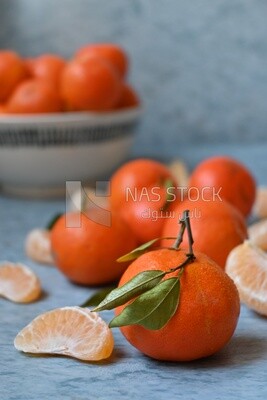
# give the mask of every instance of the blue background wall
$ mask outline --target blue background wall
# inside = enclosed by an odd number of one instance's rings
[[[266,142],[267,130],[267,2],[262,0],[81,0],[0,0],[0,47],[10,47],[20,51],[24,56],[36,55],[42,52],[58,52],[69,58],[77,47],[88,42],[101,41],[115,41],[126,48],[131,58],[132,66],[129,78],[139,92],[145,106],[145,112],[135,145],[135,152],[165,157],[169,154],[179,153],[179,149],[186,148],[192,143],[197,144],[200,148],[216,143],[222,146],[230,142],[234,146]]]

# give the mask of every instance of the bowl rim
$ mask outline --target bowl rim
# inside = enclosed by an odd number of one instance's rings
[[[84,111],[80,112],[64,112],[58,113],[36,114],[1,114],[0,117],[0,128],[4,126],[23,125],[41,124],[43,125],[56,123],[84,123],[92,125],[105,125],[135,121],[137,119],[143,114],[143,107],[141,106],[128,108],[120,110],[113,110],[109,112],[88,112]]]

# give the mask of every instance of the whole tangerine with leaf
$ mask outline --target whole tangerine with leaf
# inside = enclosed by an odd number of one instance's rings
[[[203,253],[193,251],[193,238],[187,210],[181,219],[181,230],[172,247],[149,251],[152,242],[142,246],[121,259],[122,261],[136,258],[123,274],[118,288],[110,292],[107,296],[93,311],[98,311],[115,308],[115,318],[110,322],[109,327],[119,327],[126,339],[135,347],[143,353],[157,360],[176,361],[190,361],[209,356],[222,349],[231,338],[236,328],[240,311],[240,303],[237,288],[229,276],[213,261]],[[188,233],[189,243],[188,251],[180,247],[185,229]]]
[[[153,239],[161,235],[164,223],[164,218],[166,218],[170,209],[171,205],[178,197],[176,192],[177,184],[176,180],[168,168],[163,163],[149,159],[141,158],[127,162],[114,173],[111,178],[111,194],[110,201],[111,209],[119,212],[135,234],[139,243],[143,243]]]
[[[226,201],[211,198],[206,200],[202,199],[195,201],[191,199],[175,204],[172,211],[173,213],[171,217],[166,219],[162,233],[162,237],[174,236],[177,229],[177,221],[181,216],[185,208],[190,210],[191,222],[192,229],[194,233],[195,245],[196,250],[204,253],[214,260],[219,265],[224,268],[228,256],[231,250],[236,246],[242,243],[247,237],[247,229],[246,222],[243,215],[231,204]],[[161,243],[165,247],[168,243],[164,238]],[[188,246],[188,240],[186,236],[184,240],[184,245]]]
[[[72,281],[79,284],[88,285],[99,285],[104,284],[118,280],[127,267],[127,265],[120,264],[116,260],[125,253],[136,247],[137,243],[134,235],[122,219],[113,214],[111,221],[109,218],[108,210],[96,209],[87,210],[86,214],[75,212],[62,215],[57,220],[51,229],[51,245],[56,265],[63,274]]]
[[[198,193],[203,189],[217,192],[221,198],[226,200],[238,208],[245,217],[249,215],[255,200],[256,194],[256,182],[250,171],[247,169],[245,165],[230,157],[224,156],[214,156],[202,161],[193,171],[189,180],[189,188],[197,189]]]

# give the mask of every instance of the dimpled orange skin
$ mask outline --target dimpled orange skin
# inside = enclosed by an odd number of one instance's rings
[[[221,268],[204,254],[196,252],[196,260],[186,266],[181,279],[180,303],[174,315],[166,325],[159,330],[152,331],[138,325],[131,325],[120,328],[122,333],[131,344],[143,353],[157,360],[176,361],[189,361],[209,356],[222,349],[231,338],[236,328],[240,311],[240,304],[238,292],[234,283]],[[161,249],[144,254],[131,264],[121,278],[119,286],[123,285],[136,275],[145,270],[153,270],[157,269],[165,271],[182,263],[186,259],[184,250],[177,251],[166,249]],[[120,306],[115,311],[117,316],[125,306]],[[167,276],[171,277],[177,275],[176,272]]]
[[[108,227],[92,221],[86,216],[81,214],[81,227],[66,227],[65,215],[62,216],[55,224],[51,231],[51,241],[52,249],[57,267],[62,271],[64,275],[74,282],[86,285],[99,285],[108,283],[119,279],[129,264],[118,263],[116,259],[132,250],[136,247],[136,239],[126,224],[119,218],[113,215],[111,226]]]
[[[200,163],[193,172],[189,181],[189,187],[202,189],[204,187],[215,188],[216,193],[218,190],[221,198],[226,200],[232,204],[240,210],[244,216],[248,216],[250,213],[256,197],[256,184],[254,179],[249,170],[243,165],[237,161],[229,157],[221,156],[215,156],[207,159]]]
[[[226,259],[232,249],[243,242],[247,237],[247,229],[245,220],[242,214],[236,208],[226,201],[209,201],[200,200],[196,202],[188,200],[176,204],[173,210],[175,216],[166,220],[162,233],[162,237],[172,237],[177,235],[178,227],[177,221],[181,217],[184,210],[187,209],[191,212],[191,225],[195,242],[194,245],[195,249],[206,254],[210,257],[223,268],[225,268]],[[184,235],[183,246],[188,246],[188,240],[187,235]],[[169,241],[164,240],[160,243],[164,246],[169,246]]]

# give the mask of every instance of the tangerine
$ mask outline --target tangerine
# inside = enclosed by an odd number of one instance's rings
[[[171,201],[176,200],[176,182],[168,168],[163,163],[148,159],[138,159],[126,163],[115,172],[111,179],[111,193],[110,202],[112,210],[117,210],[135,234],[139,244],[146,242],[160,236],[162,231],[165,219],[170,211],[171,203],[168,198],[170,194]]]
[[[8,113],[17,114],[15,113],[30,114],[48,113],[59,112],[62,110],[62,102],[60,97],[56,89],[52,85],[45,82],[41,80],[35,79],[31,79],[25,81],[18,85],[9,99],[7,103],[7,109]]]
[[[240,210],[244,216],[248,216],[254,203],[256,194],[256,184],[254,179],[249,170],[244,165],[229,157],[223,156],[216,156],[207,159],[200,163],[193,172],[189,181],[189,187],[201,190],[201,189],[206,188],[211,191],[215,190],[221,198],[226,200],[232,204]]]
[[[85,58],[75,59],[69,62],[63,70],[61,80],[61,90],[62,96],[68,110],[77,111],[108,111],[114,108],[118,102],[121,94],[121,82],[118,74],[114,67],[106,61],[106,60],[96,56],[91,56]]]
[[[176,236],[178,228],[177,220],[181,217],[184,209],[189,209],[190,211],[192,230],[194,234],[194,242],[195,249],[206,254],[224,269],[226,260],[230,251],[236,246],[244,241],[247,237],[247,230],[246,223],[242,214],[231,204],[225,201],[213,200],[207,201],[203,200],[193,201],[188,199],[182,202],[177,203],[174,207],[172,216],[166,220],[162,235],[164,237],[169,237]],[[183,246],[188,246],[188,238],[184,237]],[[163,239],[162,246],[168,246],[169,242]]]
[[[9,97],[18,84],[27,78],[27,69],[23,61],[16,52],[7,50],[3,50],[5,51],[0,51],[0,102],[5,102]]]
[[[110,226],[104,224],[105,222],[102,214],[97,215],[97,210],[89,217],[83,214],[73,213],[61,216],[54,225],[51,231],[51,243],[53,253],[57,267],[72,281],[80,284],[89,285],[96,285],[105,284],[119,279],[127,266],[116,261],[119,257],[136,247],[136,241],[135,237],[126,224],[120,218],[113,214]],[[74,221],[80,217],[80,226],[70,226],[72,223],[67,226],[66,221]],[[99,222],[95,222],[99,216]]]
[[[75,58],[82,59],[93,56],[97,56],[102,58],[111,64],[118,72],[121,78],[125,78],[128,70],[128,58],[125,51],[119,46],[114,44],[108,43],[102,43],[98,44],[94,44],[86,45],[80,48],[75,54]]]
[[[140,158],[128,162],[123,165],[112,175],[110,183],[111,185],[111,193],[110,202],[112,210],[119,210],[127,204],[130,198],[133,198],[139,200],[143,189],[143,193],[145,193],[147,188],[160,187],[164,186],[165,182],[169,180],[176,186],[176,181],[167,167],[163,163],[150,159]]]
[[[121,332],[131,344],[143,353],[158,360],[177,361],[188,361],[209,356],[223,348],[233,335],[238,321],[240,306],[238,292],[233,282],[225,272],[213,261],[204,254],[195,252],[196,259],[185,267],[180,279],[181,284],[179,305],[172,317],[163,328],[156,330],[150,330],[139,325],[130,325],[121,327]],[[119,286],[124,284],[140,273],[147,270],[159,270],[166,271],[184,262],[187,257],[185,250],[159,249],[143,254],[129,266],[121,278]],[[124,309],[125,305],[115,308],[116,316]],[[177,276],[177,272],[173,272],[167,277]]]
[[[140,105],[140,100],[136,92],[131,86],[127,84],[123,84],[121,96],[116,108],[121,109],[135,107],[139,105]]]
[[[43,54],[36,58],[27,61],[27,65],[32,77],[44,80],[48,82],[56,87],[60,84],[61,74],[67,62],[61,57],[57,55],[53,54]]]

